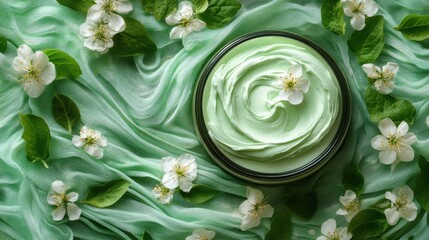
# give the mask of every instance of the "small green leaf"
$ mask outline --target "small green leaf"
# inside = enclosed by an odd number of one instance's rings
[[[66,6],[74,10],[79,11],[86,13],[91,6],[95,4],[96,3],[92,0],[57,0],[58,3],[62,5]]]
[[[365,181],[362,174],[357,165],[354,161],[346,167],[343,178],[342,182],[345,189],[350,190],[354,191],[358,196],[363,190]]]
[[[181,194],[183,198],[192,203],[196,204],[200,204],[206,202],[210,200],[216,196],[218,192],[215,190],[205,185],[201,185],[198,184],[194,185],[190,192],[186,193],[181,191],[180,194]]]
[[[365,96],[365,100],[370,116],[371,121],[378,122],[386,118],[390,118],[395,124],[399,124],[402,120],[412,125],[416,114],[416,110],[414,106],[407,100],[400,99],[400,100],[388,95],[384,95],[375,90],[368,86]]]
[[[429,180],[429,163],[423,156],[419,156],[419,166],[421,171],[419,175],[417,176],[415,184],[415,196],[417,200],[421,206],[425,211],[429,212],[429,188],[427,187]]]
[[[153,239],[150,234],[146,231],[143,236],[143,239],[141,240],[153,240]]]
[[[202,13],[207,10],[208,6],[208,0],[193,0],[193,3],[194,9],[197,15],[198,14]]]
[[[316,211],[317,209],[317,196],[315,193],[311,192],[309,193],[299,195],[295,195],[289,198],[285,203],[288,208],[303,219],[308,219],[312,217]]]
[[[177,5],[177,0],[155,0],[154,4],[153,13],[154,16],[158,21],[163,20],[171,13],[173,12]]]
[[[407,16],[401,21],[401,22],[395,29],[399,31],[408,39],[417,41],[421,41],[427,38],[429,38],[429,15],[421,15],[411,14]]]
[[[292,233],[292,223],[289,214],[286,209],[284,207],[277,209],[276,210],[272,219],[271,226],[270,230],[266,233],[264,240],[280,240],[278,239],[284,240],[291,239]]]
[[[95,187],[90,190],[88,195],[84,201],[81,202],[95,207],[102,208],[110,206],[117,202],[125,193],[129,189],[130,183],[124,180],[120,179],[121,180],[115,180],[100,186]]]
[[[202,14],[198,14],[198,18],[205,22],[208,28],[220,28],[228,24],[232,19],[241,7],[241,3],[235,0],[208,0],[208,6],[206,10]]]
[[[46,168],[48,168],[46,161],[49,156],[49,150],[51,138],[50,131],[48,126],[45,121],[41,118],[30,114],[20,114],[19,116],[21,124],[24,129],[22,136],[26,143],[26,156],[27,160],[34,162],[41,161]]]
[[[52,102],[52,111],[54,118],[56,121],[58,123],[66,129],[67,129],[69,133],[72,133],[73,126],[80,121],[81,117],[80,112],[76,104],[69,98],[68,97],[61,94],[57,94],[53,97]]]
[[[146,13],[151,14],[153,15],[154,11],[154,7],[155,3],[156,0],[142,0],[142,5],[143,9]]]
[[[113,37],[114,45],[111,49],[112,54],[122,57],[126,57],[156,51],[157,48],[151,37],[144,26],[138,21],[134,19],[124,17],[126,25],[126,29],[122,32],[117,34]]]
[[[345,31],[345,23],[343,17],[344,16],[342,4],[340,0],[323,0],[321,9],[322,23],[327,30],[329,30],[338,35],[344,35]]]
[[[56,71],[56,80],[71,79],[77,79],[82,73],[81,69],[79,65],[76,61],[76,60],[66,53],[60,50],[54,49],[47,49],[42,51],[49,57],[49,61],[53,63],[55,65]]]
[[[355,215],[349,224],[348,228],[348,232],[351,232],[353,236],[353,239],[360,240],[365,240],[380,236],[389,226],[389,225],[383,212],[377,209],[364,209]]]
[[[0,36],[0,53],[4,53],[6,51],[7,47],[7,41],[5,37]]]
[[[366,25],[364,29],[360,31],[354,31],[351,36],[348,42],[348,45],[351,51],[353,51],[356,55],[360,64],[369,63],[373,63],[377,59],[381,52],[384,46],[384,18],[381,16],[373,16],[375,17],[366,18]]]

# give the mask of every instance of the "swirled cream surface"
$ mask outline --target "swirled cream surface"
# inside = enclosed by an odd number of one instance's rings
[[[262,36],[241,43],[230,50],[215,64],[207,79],[203,95],[203,116],[210,136],[219,149],[232,161],[248,169],[266,173],[277,173],[293,170],[310,162],[325,150],[334,137],[340,121],[341,105],[341,92],[335,75],[322,56],[311,47],[299,41],[290,38],[279,36]],[[310,80],[310,88],[304,95],[303,102],[297,105],[293,105],[286,101],[277,101],[281,89],[276,83],[279,77],[287,72],[289,67],[297,64],[301,65],[303,70],[303,78]]]

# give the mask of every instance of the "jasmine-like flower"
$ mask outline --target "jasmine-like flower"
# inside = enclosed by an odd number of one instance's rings
[[[115,12],[123,14],[129,13],[133,8],[131,3],[127,0],[95,0],[96,4],[89,8],[88,11],[87,19],[91,20],[92,22],[96,22],[101,21],[104,23],[108,24],[110,28],[116,32],[120,32],[124,31],[126,26],[123,18],[115,13]]]
[[[333,219],[328,219],[322,224],[321,228],[321,232],[323,236],[319,236],[316,240],[349,240],[352,238],[352,234],[347,232],[347,228],[343,227],[344,228],[337,228],[336,225],[336,221]]]
[[[198,229],[194,231],[192,235],[187,237],[185,240],[210,240],[215,236],[215,232],[214,231],[210,231],[203,229]]]
[[[78,200],[79,195],[75,192],[71,192],[67,194],[66,193],[69,187],[65,185],[62,181],[58,180],[52,183],[51,191],[48,193],[47,200],[48,204],[56,206],[56,209],[52,211],[53,220],[58,221],[62,220],[67,212],[70,221],[77,220],[81,216],[81,211],[78,206],[74,203]]]
[[[193,8],[193,4],[189,1],[180,2],[177,10],[173,13],[167,16],[165,20],[167,24],[174,26],[170,33],[170,39],[178,39],[182,38],[195,31],[200,31],[205,28],[206,24],[202,21],[193,17],[195,17],[195,13]]]
[[[297,64],[298,65],[293,65],[288,69],[286,74],[278,77],[277,86],[282,88],[278,96],[278,100],[284,100],[289,102],[293,105],[299,104],[303,101],[304,93],[308,92],[310,84],[310,81],[306,79],[301,79],[302,75],[302,66]]]
[[[411,145],[417,141],[416,137],[412,132],[408,133],[409,128],[407,123],[403,121],[399,124],[398,129],[391,119],[387,118],[379,122],[378,126],[382,134],[383,135],[378,135],[371,139],[371,143],[372,147],[377,150],[380,151],[379,156],[380,162],[384,164],[392,164],[391,167],[392,171],[400,161],[408,162],[414,160],[414,151]]]
[[[244,216],[242,217],[241,228],[242,231],[258,226],[261,218],[265,218],[272,217],[274,210],[271,205],[267,204],[261,191],[247,186],[247,199],[240,205],[239,210]]]
[[[159,202],[163,204],[167,204],[170,203],[173,198],[173,196],[175,189],[170,189],[161,184],[160,184],[156,186],[155,187],[152,191],[152,192]]]
[[[388,62],[387,64],[380,69],[380,67],[376,66],[373,64],[366,64],[362,65],[362,68],[369,78],[376,80],[374,84],[374,85],[377,90],[378,91],[383,94],[388,94],[392,92],[393,91],[394,83],[394,78],[399,69],[399,65],[395,63],[391,62]]]
[[[386,209],[384,212],[388,222],[390,225],[394,225],[398,222],[399,218],[403,218],[408,221],[412,221],[416,218],[417,214],[417,208],[413,200],[414,194],[412,190],[406,185],[400,188],[394,188],[393,193],[389,191],[385,193],[385,198],[391,201],[391,208]]]
[[[112,47],[114,43],[112,39],[117,32],[111,28],[109,25],[101,21],[93,22],[95,21],[87,21],[80,26],[80,33],[84,38],[84,46],[89,49],[95,51],[100,52],[101,54],[105,53]]]
[[[178,187],[184,192],[189,192],[193,185],[192,181],[197,177],[197,165],[195,159],[192,155],[188,154],[183,154],[177,159],[170,157],[165,157],[161,160],[162,162],[162,168],[165,174],[162,178],[162,184],[166,187],[170,189],[174,189]]]
[[[351,17],[351,26],[355,29],[359,31],[363,29],[365,26],[365,16],[369,17],[373,16],[377,13],[378,9],[378,5],[372,0],[341,0],[341,2],[345,3],[344,7],[343,8],[345,15]]]
[[[86,126],[85,126],[81,128],[79,136],[75,135],[72,139],[72,143],[77,147],[83,147],[86,152],[90,155],[98,159],[102,158],[104,150],[103,147],[107,146],[107,140],[99,131],[95,130],[92,129]]]
[[[30,97],[35,98],[39,97],[44,90],[45,86],[51,83],[56,77],[56,72],[55,65],[49,61],[49,59],[47,55],[41,51],[36,51],[34,54],[32,50],[28,45],[24,44],[17,49],[17,57],[14,58],[13,62],[13,66],[14,70],[18,72],[19,78],[18,83],[22,86],[24,90]]]
[[[361,203],[354,192],[350,190],[346,190],[345,194],[344,196],[340,196],[339,200],[343,206],[342,207],[342,208],[337,211],[336,214],[344,216],[347,222],[350,222],[353,217],[360,211]]]

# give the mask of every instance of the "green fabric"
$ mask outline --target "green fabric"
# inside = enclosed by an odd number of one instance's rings
[[[160,50],[154,53],[131,58],[116,58],[107,53],[101,56],[84,48],[79,35],[79,27],[85,20],[86,15],[60,5],[54,0],[35,1],[31,0],[10,1],[0,0],[0,34],[9,40],[7,51],[0,56],[0,239],[140,239],[146,230],[155,240],[183,239],[199,227],[216,231],[216,239],[262,239],[269,228],[270,220],[264,219],[260,226],[244,232],[240,230],[240,216],[237,208],[245,198],[246,186],[251,184],[237,180],[218,167],[209,157],[196,137],[192,117],[192,96],[198,75],[205,62],[213,52],[227,42],[243,34],[259,30],[271,29],[286,30],[301,34],[311,39],[328,51],[342,68],[349,81],[353,99],[353,119],[343,149],[328,165],[305,181],[284,186],[271,187],[253,186],[264,191],[273,207],[279,206],[291,195],[315,190],[318,198],[318,212],[308,221],[293,215],[293,239],[315,239],[320,233],[320,225],[329,218],[335,217],[339,226],[346,226],[345,220],[334,213],[341,206],[337,198],[345,193],[341,181],[345,166],[352,161],[358,162],[366,181],[363,197],[364,206],[383,198],[385,192],[407,183],[412,186],[412,180],[418,172],[417,161],[400,163],[392,173],[390,167],[380,164],[377,152],[370,146],[370,139],[379,133],[376,123],[370,122],[363,98],[368,83],[355,55],[349,51],[346,42],[352,31],[347,17],[347,36],[341,38],[324,29],[321,23],[320,12],[321,1],[282,0],[264,1],[241,0],[243,6],[234,21],[224,28],[193,33],[182,41],[169,40],[171,27],[144,13],[140,1],[133,1],[134,10],[129,14],[145,24]],[[386,20],[385,31],[386,45],[376,65],[383,65],[390,60],[400,65],[393,96],[410,100],[417,109],[417,115],[410,131],[416,134],[419,140],[413,147],[417,153],[429,157],[428,142],[429,132],[424,120],[429,113],[428,88],[429,79],[428,42],[419,43],[406,40],[401,33],[393,29],[406,14],[427,14],[429,2],[421,0],[378,0],[379,12]],[[11,64],[18,46],[25,43],[35,50],[54,48],[62,50],[74,57],[82,68],[83,74],[77,81],[66,80],[53,82],[38,99],[30,99],[16,80]],[[197,158],[198,176],[195,183],[208,185],[221,193],[211,201],[200,205],[190,204],[176,193],[171,205],[161,205],[150,192],[163,175],[159,159],[166,156],[177,157],[184,153],[191,153]],[[83,212],[79,221],[54,222],[51,215],[52,207],[47,204],[46,197],[53,181],[62,180],[83,198],[91,186],[120,178],[132,182],[130,189],[120,201],[111,207],[101,209],[79,204]],[[103,133],[109,142],[102,159],[96,160],[72,144],[70,134],[55,122],[51,113],[51,99],[56,92],[66,95],[75,101],[80,109],[83,123]],[[50,127],[52,136],[51,153],[48,163],[51,169],[46,169],[39,163],[33,164],[25,159],[25,144],[21,137],[22,129],[18,117],[18,113],[30,113],[44,118]],[[428,239],[427,214],[421,211],[421,218],[410,224],[403,219],[385,235],[387,239],[401,229],[404,237],[414,236],[418,239]]]

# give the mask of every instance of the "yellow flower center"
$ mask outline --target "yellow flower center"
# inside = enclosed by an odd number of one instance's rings
[[[403,141],[403,137],[399,137],[395,135],[391,135],[391,136],[387,138],[388,142],[388,147],[391,149],[395,150],[399,150],[399,149],[402,145]]]
[[[351,213],[353,213],[359,211],[360,207],[360,201],[358,199],[354,199],[353,201],[348,202],[345,204],[343,209],[348,212]]]
[[[251,213],[253,217],[258,218],[260,218],[262,215],[266,206],[266,203],[264,202],[260,202],[262,203],[258,203],[254,205],[253,204],[253,209],[250,210],[250,214]]]
[[[331,240],[340,240],[342,239],[342,235],[339,233],[335,231],[335,232],[329,235],[328,234],[328,239]]]
[[[95,40],[104,42],[108,40],[108,37],[106,35],[106,27],[107,25],[100,23],[95,27],[94,32],[94,36]]]
[[[298,82],[298,79],[294,77],[294,76],[290,74],[290,75],[285,78],[283,87],[285,91],[290,91],[295,87]]]
[[[403,193],[402,188],[399,193],[399,195],[396,200],[394,204],[394,207],[399,210],[404,208],[408,203],[407,196]]]
[[[118,7],[118,4],[116,0],[106,0],[108,1],[104,1],[104,3],[102,5],[101,9],[106,12],[110,13],[114,11],[117,11]]]
[[[190,168],[187,166],[183,166],[180,164],[178,164],[174,166],[173,169],[176,174],[181,177],[183,177],[188,170]]]
[[[365,6],[365,4],[361,2],[362,3],[358,3],[354,1],[352,2],[349,3],[350,10],[351,8],[352,13],[356,14],[358,13],[362,13]]]
[[[203,240],[209,240],[209,238],[205,235],[202,236],[198,239]]]
[[[23,78],[27,80],[28,81],[32,81],[33,79],[39,83],[42,83],[42,79],[41,81],[40,76],[41,71],[38,67],[34,66],[31,63],[30,65],[27,69],[27,73],[23,75]]]

